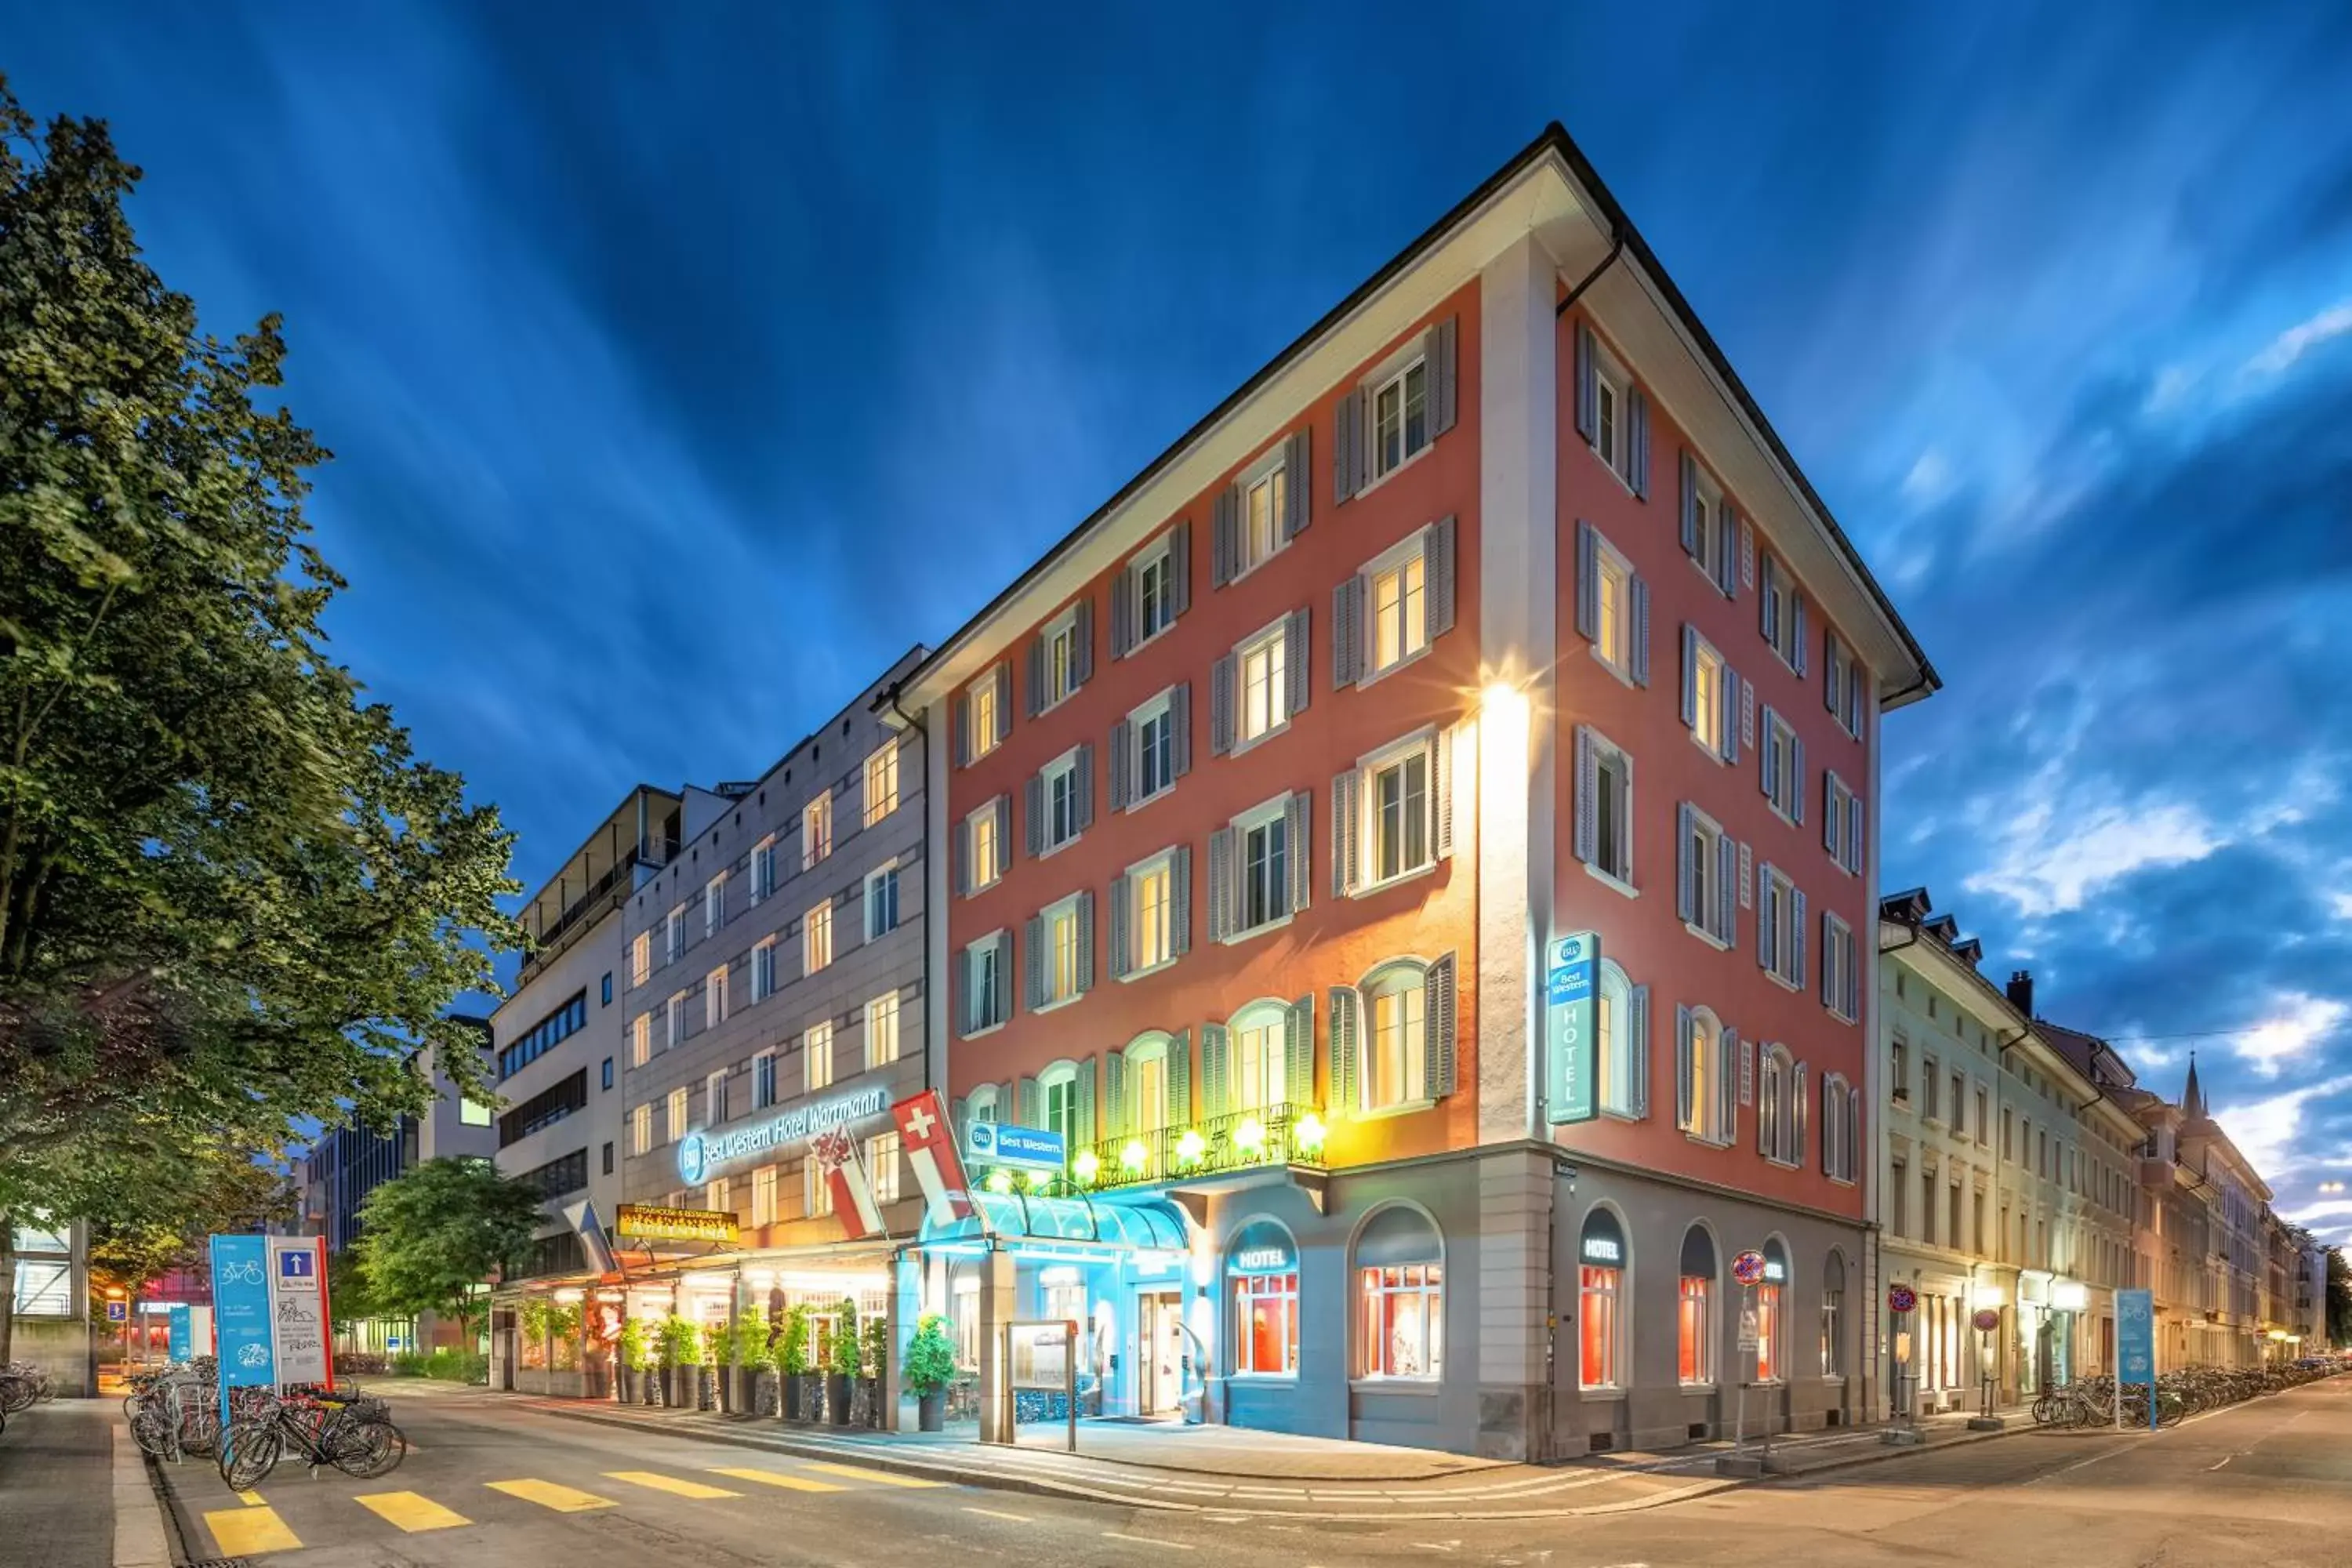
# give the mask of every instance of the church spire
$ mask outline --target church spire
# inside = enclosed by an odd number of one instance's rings
[[[2207,1115],[2207,1109],[2197,1072],[2193,1049],[2190,1056],[2182,1105],[2185,1117],[2189,1120],[2204,1119]]]

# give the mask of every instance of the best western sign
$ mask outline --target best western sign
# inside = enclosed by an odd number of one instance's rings
[[[681,1179],[690,1185],[698,1185],[731,1163],[886,1111],[887,1105],[887,1090],[876,1086],[827,1100],[799,1105],[761,1121],[730,1131],[689,1132],[678,1142],[677,1168]]]

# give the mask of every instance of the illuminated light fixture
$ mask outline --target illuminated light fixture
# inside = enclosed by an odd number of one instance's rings
[[[584,1293],[582,1289],[573,1288],[557,1289],[553,1294],[553,1300],[560,1304],[569,1305],[580,1302],[584,1300]]]
[[[1093,1150],[1084,1150],[1077,1154],[1073,1163],[1073,1173],[1081,1183],[1091,1184],[1099,1173],[1100,1161]]]
[[[1144,1169],[1148,1161],[1148,1151],[1144,1143],[1139,1139],[1129,1139],[1122,1148],[1120,1155],[1121,1165],[1128,1172],[1139,1173]]]
[[[690,1289],[713,1289],[731,1287],[733,1281],[732,1275],[705,1271],[686,1274],[679,1280],[680,1285]]]
[[[1306,1153],[1315,1153],[1321,1150],[1328,1133],[1328,1129],[1318,1114],[1310,1111],[1297,1121],[1293,1130],[1294,1142],[1299,1151]]]
[[[1013,1177],[1009,1170],[1000,1168],[991,1173],[986,1184],[989,1190],[999,1194],[1010,1194],[1013,1189]]]
[[[1205,1139],[1197,1128],[1186,1130],[1179,1139],[1176,1151],[1179,1162],[1189,1165],[1198,1163],[1205,1155]]]
[[[2061,1311],[2079,1311],[2087,1308],[2087,1286],[2076,1281],[2060,1280],[2051,1286],[2050,1299],[2053,1309]]]
[[[1244,1118],[1235,1129],[1233,1138],[1237,1148],[1253,1154],[1263,1152],[1265,1142],[1265,1130],[1258,1119],[1254,1116]]]
[[[776,1275],[772,1269],[757,1268],[745,1270],[743,1276],[745,1283],[757,1289],[767,1289],[774,1285]]]
[[[1045,1172],[1033,1170],[1025,1173],[1025,1185],[1033,1192],[1040,1190],[1051,1179]]]

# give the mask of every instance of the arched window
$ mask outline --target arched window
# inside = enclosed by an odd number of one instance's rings
[[[1717,1144],[1730,1143],[1736,1121],[1738,1089],[1733,1068],[1738,1038],[1736,1031],[1725,1027],[1708,1007],[1677,1007],[1678,1125],[1694,1138]]]
[[[1359,1306],[1359,1375],[1368,1379],[1435,1380],[1442,1373],[1444,1345],[1443,1241],[1435,1225],[1423,1210],[1402,1203],[1376,1210],[1360,1231],[1353,1249]]]
[[[1295,1376],[1297,1369],[1299,1330],[1298,1309],[1298,1260],[1296,1241],[1281,1222],[1263,1217],[1249,1221],[1238,1230],[1228,1254],[1226,1268],[1234,1309],[1234,1373],[1242,1375]]]
[[[1774,1044],[1765,1047],[1761,1052],[1757,1089],[1759,1152],[1780,1164],[1795,1166],[1802,1163],[1806,1067],[1795,1061],[1784,1046]]]
[[[1373,1110],[1441,1098],[1454,1089],[1455,1037],[1455,957],[1450,952],[1430,963],[1404,957],[1378,965],[1358,986],[1335,987],[1330,993],[1331,1106],[1349,1110]],[[1301,1103],[1311,1100],[1311,1087],[1302,1083],[1292,1090]]]
[[[1147,1141],[1169,1124],[1171,1037],[1163,1033],[1150,1032],[1139,1037],[1116,1057],[1110,1084],[1110,1118],[1115,1133],[1142,1137]]]
[[[966,1122],[996,1122],[1002,1120],[1000,1106],[1000,1088],[993,1084],[986,1084],[974,1089],[964,1102]]]
[[[1634,1120],[1647,1115],[1648,1107],[1648,987],[1633,985],[1619,964],[1604,959],[1601,965],[1595,1008],[1597,1033],[1598,1100],[1601,1111]]]
[[[1622,1226],[1614,1212],[1598,1205],[1588,1215],[1580,1236],[1579,1257],[1580,1302],[1580,1383],[1585,1389],[1620,1387],[1622,1371],[1627,1358],[1624,1342],[1629,1320],[1622,1308],[1629,1299],[1626,1285],[1629,1258]]]
[[[1031,1120],[1028,1107],[1024,1106],[1023,1123],[1062,1133],[1071,1158],[1094,1142],[1093,1058],[1080,1062],[1062,1060],[1045,1068],[1025,1089],[1024,1100],[1034,1094],[1034,1120]]]
[[[1686,1231],[1682,1246],[1679,1265],[1677,1328],[1679,1381],[1685,1385],[1710,1385],[1717,1382],[1714,1315],[1714,1291],[1717,1272],[1717,1252],[1713,1237],[1703,1225],[1694,1223]]]
[[[1823,1377],[1837,1377],[1844,1374],[1843,1349],[1843,1323],[1844,1312],[1845,1268],[1842,1253],[1832,1248],[1825,1264],[1821,1324],[1821,1367]]]
[[[1855,1179],[1855,1151],[1858,1139],[1857,1108],[1851,1085],[1842,1074],[1829,1074],[1823,1079],[1821,1137],[1822,1170],[1831,1179],[1850,1183]]]
[[[1779,1382],[1786,1378],[1785,1335],[1785,1303],[1789,1275],[1786,1248],[1778,1237],[1767,1238],[1762,1249],[1765,1259],[1764,1278],[1756,1289],[1758,1340],[1756,1353],[1755,1377],[1758,1382]]]
[[[1232,1110],[1261,1111],[1294,1099],[1310,1099],[1311,1090],[1293,1097],[1286,1076],[1292,1009],[1289,1005],[1271,1000],[1250,1004],[1235,1015],[1230,1026],[1233,1076],[1230,1096]]]

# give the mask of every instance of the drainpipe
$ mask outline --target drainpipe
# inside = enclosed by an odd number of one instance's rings
[[[1613,229],[1612,247],[1601,260],[1570,291],[1555,308],[1555,320],[1563,316],[1578,300],[1621,256],[1625,243],[1622,227]]]
[[[924,738],[926,748],[924,769],[927,785],[921,832],[921,849],[928,880],[930,853],[929,832],[930,805],[928,788],[930,739],[926,724],[900,706],[903,680],[894,681],[884,697],[887,707],[900,721]],[[933,995],[929,970],[933,910],[927,888],[923,905],[922,926],[923,958],[926,985],[925,1001],[925,1034],[929,1035],[930,1009],[941,1001]],[[925,1089],[934,1089],[930,1057],[927,1043],[923,1053]]]

